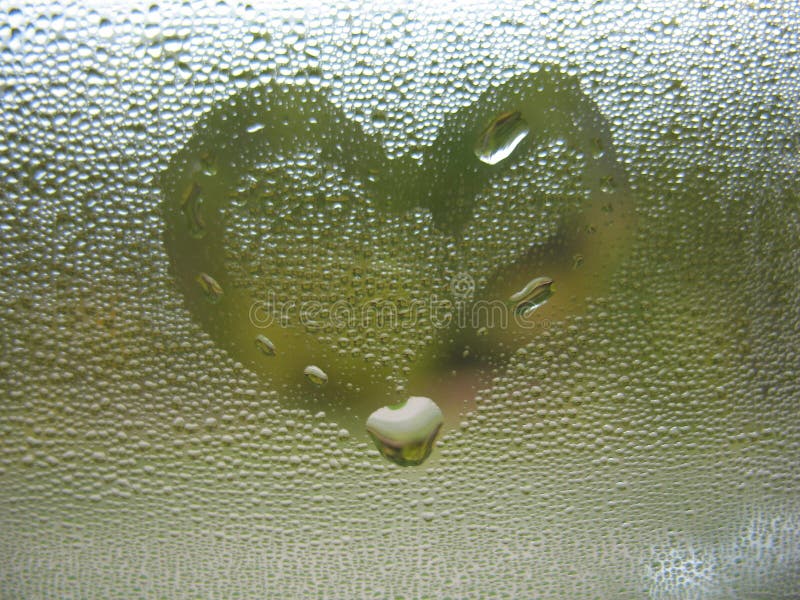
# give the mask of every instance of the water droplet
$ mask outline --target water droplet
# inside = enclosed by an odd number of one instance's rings
[[[511,302],[519,302],[534,298],[550,288],[553,281],[551,278],[544,276],[531,279],[522,289],[515,293],[509,298]]]
[[[531,300],[521,303],[516,309],[518,314],[520,314],[523,320],[528,319],[535,311],[546,303],[553,294],[552,289],[548,289],[544,291]]]
[[[212,303],[217,303],[223,294],[223,290],[222,288],[215,279],[206,273],[202,272],[197,276],[196,280],[202,289],[208,301]]]
[[[548,277],[537,277],[526,284],[522,289],[511,296],[510,301],[518,303],[515,309],[516,314],[522,317],[522,319],[527,319],[539,308],[545,304],[554,293],[552,286],[553,280]]]
[[[196,182],[192,182],[184,192],[181,201],[181,207],[183,212],[186,217],[189,230],[192,237],[199,239],[205,236],[206,232],[206,226],[201,214],[202,198],[202,189]]]
[[[318,367],[314,365],[309,365],[304,369],[304,373],[309,380],[314,384],[318,386],[324,385],[328,380],[328,376],[323,370]]]
[[[370,415],[366,424],[367,431],[378,449],[385,457],[401,466],[412,466],[422,464],[431,453],[435,439],[443,423],[443,414],[439,407],[428,397],[412,396],[406,401],[399,404],[380,408]]]
[[[260,349],[265,355],[269,356],[273,356],[276,354],[276,350],[275,346],[271,340],[263,334],[256,335],[255,341],[256,347]]]
[[[602,157],[604,153],[604,149],[602,139],[596,137],[591,140],[591,151],[593,159],[598,159]]]
[[[530,130],[526,122],[519,111],[510,111],[498,115],[486,128],[479,137],[474,149],[475,154],[482,162],[492,165],[496,164],[508,157],[518,145],[528,134]]]
[[[385,112],[376,110],[372,114],[372,119],[373,125],[377,128],[382,128],[386,126],[387,122],[387,116]]]
[[[204,175],[209,176],[213,176],[217,174],[217,167],[216,158],[215,154],[209,151],[205,151],[200,155],[200,159],[202,167],[202,171]]]

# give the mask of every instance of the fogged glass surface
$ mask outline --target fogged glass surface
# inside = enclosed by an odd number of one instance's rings
[[[800,159],[800,11],[795,3],[693,2],[682,8],[661,3],[287,4],[174,3],[20,4],[3,1],[0,27],[2,246],[0,397],[0,598],[793,598],[800,587],[800,219],[798,206]]]

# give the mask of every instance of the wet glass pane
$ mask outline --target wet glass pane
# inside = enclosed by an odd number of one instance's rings
[[[0,137],[2,253],[0,395],[0,598],[792,598],[800,587],[800,135],[800,9],[792,2],[412,3],[19,3],[0,0]]]

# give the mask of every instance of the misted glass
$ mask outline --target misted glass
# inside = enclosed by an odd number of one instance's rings
[[[800,106],[800,6],[790,2],[488,3],[310,2],[0,3],[2,253],[0,393],[0,598],[794,598],[800,589]]]

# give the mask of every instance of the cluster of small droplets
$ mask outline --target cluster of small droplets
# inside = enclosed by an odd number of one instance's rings
[[[589,196],[588,186],[581,179],[583,159],[563,149],[563,143],[555,141],[536,155],[519,165],[505,177],[492,183],[492,188],[477,198],[474,216],[459,243],[459,251],[464,254],[461,268],[467,272],[482,275],[489,275],[495,266],[514,260],[531,247],[546,244],[558,231],[559,224],[564,215],[576,211]],[[537,198],[537,202],[530,202],[531,197]]]
[[[667,3],[474,3],[458,10],[445,4],[329,3],[312,9],[215,1],[134,7],[70,2],[1,2],[0,223],[2,242],[0,305],[0,598],[74,597],[495,597],[500,598],[793,597],[800,584],[798,369],[800,273],[797,166],[798,9],[790,3],[701,1],[681,7]],[[450,428],[425,466],[405,471],[382,460],[364,433],[347,430],[326,407],[300,408],[217,345],[187,308],[165,250],[160,177],[203,116],[238,92],[274,81],[315,87],[385,147],[387,159],[424,157],[448,116],[476,101],[486,90],[544,65],[574,78],[605,119],[635,195],[636,231],[628,251],[584,310],[545,329],[514,353],[457,428]],[[490,199],[524,192],[520,180],[501,180],[474,204],[475,216],[494,222],[488,239],[473,220],[468,239],[501,254],[504,230],[508,249],[551,237],[559,217],[572,213],[598,182],[578,180],[582,159],[551,140],[541,142],[543,174],[529,182],[543,197],[493,204]],[[430,214],[422,210],[394,222],[332,206],[315,215],[328,259],[348,253],[321,231],[363,233],[380,228],[398,253],[398,283],[427,270],[452,270],[429,237]],[[227,212],[231,271],[245,283],[277,271],[257,260],[250,278],[240,262],[252,237],[282,260],[263,233],[268,224],[235,206]],[[339,193],[346,188],[354,206],[377,201],[296,163],[301,153],[274,161]],[[476,271],[489,255],[462,240]],[[553,189],[565,205],[546,205]]]
[[[274,162],[246,175],[245,182],[257,182],[255,193],[247,183],[235,187],[245,200],[239,204],[235,199],[224,212],[228,249],[225,265],[235,287],[246,288],[253,303],[270,297],[278,308],[295,304],[291,311],[286,309],[287,325],[308,326],[315,343],[344,355],[360,355],[380,362],[399,355],[407,347],[419,347],[432,332],[418,328],[427,321],[424,307],[397,327],[385,325],[378,331],[369,311],[369,302],[376,300],[396,306],[403,300],[428,297],[433,291],[434,274],[442,269],[446,252],[444,239],[435,236],[429,216],[410,220],[383,213],[345,173],[330,167],[322,174],[318,156],[309,153],[290,156],[273,156]],[[341,302],[351,310],[352,317],[335,326],[335,315],[320,316],[316,327],[312,316],[301,313],[303,303],[312,301],[328,309]]]

